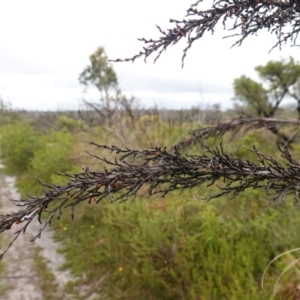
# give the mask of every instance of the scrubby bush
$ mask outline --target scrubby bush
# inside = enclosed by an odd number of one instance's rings
[[[164,198],[153,197],[149,200],[145,200],[147,185],[141,189],[135,201],[123,205],[107,203],[103,200],[96,206],[94,197],[87,198],[91,204],[82,203],[79,210],[75,210],[75,221],[71,221],[68,212],[62,216],[59,221],[53,222],[56,236],[62,243],[62,252],[66,254],[66,262],[65,267],[69,267],[79,279],[74,286],[70,285],[66,288],[74,290],[83,283],[90,287],[83,299],[93,292],[98,292],[101,296],[115,299],[270,299],[273,285],[288,261],[279,261],[268,270],[266,289],[261,291],[259,284],[264,268],[270,260],[280,253],[299,245],[300,240],[295,229],[297,225],[297,212],[294,208],[280,205],[264,211],[267,204],[263,192],[258,189],[249,189],[240,194],[233,200],[229,201],[222,197],[208,204],[198,199],[218,192],[217,187],[200,186],[188,191],[180,193],[176,191]],[[60,132],[50,131],[37,136],[39,147],[33,154],[28,169],[19,177],[18,184],[23,194],[42,194],[41,189],[34,179],[38,174],[43,182],[65,184],[66,177],[57,177],[52,171],[73,171],[81,166],[81,160],[76,160],[76,165],[72,164],[71,158],[74,153],[74,147],[78,147],[76,136],[66,129]],[[248,157],[245,149],[256,143],[266,153],[272,153],[274,139],[262,147],[263,141],[269,139],[268,131],[247,134],[241,139],[228,141],[226,136],[223,140],[226,150],[240,157]],[[275,299],[296,299],[290,297],[295,285],[288,289],[288,284],[299,277],[296,272],[291,271],[285,275]],[[93,163],[104,164],[93,156],[87,164],[94,170],[100,169]],[[172,159],[172,155],[161,151],[154,151],[154,159],[163,154],[165,160]],[[161,123],[159,133],[162,137],[169,129]],[[207,143],[213,147],[217,143],[213,137],[207,139]],[[188,150],[192,153],[199,153],[199,144]],[[110,144],[109,135],[98,136],[100,142],[102,138]],[[228,179],[218,180],[219,187],[225,186]],[[296,145],[292,153],[296,157],[300,156]],[[115,176],[114,172],[106,171],[102,176]],[[87,172],[88,179],[97,174]],[[180,135],[180,129],[176,128],[175,135]],[[255,159],[255,153],[250,152],[251,159]],[[216,168],[216,175],[221,169],[222,165]],[[70,204],[73,200],[68,198],[66,204]],[[177,162],[184,161],[179,156]],[[109,159],[114,155],[110,152]]]
[[[24,173],[18,182],[17,185],[21,193],[24,195],[28,194],[35,195],[42,193],[42,187],[37,180],[37,177],[43,182],[59,184],[63,184],[66,182],[64,178],[53,172],[69,172],[74,170],[74,167],[69,157],[69,156],[72,151],[75,140],[73,135],[67,131],[55,132],[57,131],[52,131],[40,138],[42,146],[34,152],[34,154],[30,161],[30,166],[26,173]]]
[[[111,299],[244,299],[254,300],[269,299],[272,293],[272,285],[285,265],[278,263],[268,271],[267,290],[261,290],[260,281],[265,266],[277,254],[300,244],[300,238],[294,229],[297,224],[297,212],[286,207],[273,208],[262,216],[263,206],[261,202],[253,199],[252,192],[250,191],[229,205],[222,198],[209,205],[186,194],[160,199],[154,199],[147,201],[140,199],[126,205],[112,204],[103,204],[96,208],[94,203],[77,212],[75,221],[71,224],[68,217],[62,219],[57,231],[57,238],[64,242],[63,250],[67,259],[66,267],[70,267],[76,275],[86,274],[89,283],[101,280],[101,284],[97,288],[97,292],[107,295]],[[292,271],[285,279],[295,278],[296,274]],[[262,196],[256,194],[256,199]]]
[[[59,129],[62,130],[66,129],[67,131],[72,132],[74,133],[79,131],[83,128],[85,124],[83,120],[76,120],[70,117],[64,115],[60,115],[62,116],[59,116],[57,121]]]
[[[4,162],[6,167],[6,171],[12,174],[19,174],[27,171],[30,166],[30,164],[35,152],[39,150],[42,146],[41,139],[41,134],[35,131],[32,126],[30,122],[18,122],[5,126],[1,128],[1,142],[2,158]]]
[[[76,170],[69,156],[72,151],[76,139],[73,134],[66,129],[59,131],[40,132],[35,130],[31,124],[27,122],[21,122],[8,125],[1,128],[1,132],[2,136],[1,140],[2,158],[4,162],[7,173],[17,175],[19,178],[17,185],[22,195],[34,195],[42,192],[42,188],[37,179],[38,176],[40,180],[50,183],[54,183],[61,184],[65,183],[65,179],[55,174],[54,171],[61,172]]]

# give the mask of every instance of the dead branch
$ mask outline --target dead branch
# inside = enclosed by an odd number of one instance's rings
[[[300,178],[300,165],[290,154],[287,149],[279,147],[283,160],[283,164],[261,153],[255,148],[251,150],[257,155],[258,162],[243,160],[225,152],[222,146],[211,148],[201,139],[195,136],[202,149],[203,153],[199,155],[182,155],[175,146],[174,152],[159,148],[144,150],[121,149],[115,146],[100,145],[91,143],[100,149],[107,150],[115,154],[115,159],[111,160],[89,153],[93,157],[102,161],[108,168],[101,171],[93,171],[86,167],[82,173],[73,174],[63,173],[56,173],[68,178],[68,183],[63,186],[52,184],[41,183],[46,189],[43,196],[37,197],[32,196],[28,199],[12,200],[16,206],[22,207],[20,211],[0,216],[0,233],[11,228],[15,224],[25,224],[16,231],[14,238],[0,257],[1,259],[21,233],[24,233],[32,221],[36,216],[41,224],[43,216],[43,225],[32,241],[41,236],[42,232],[51,222],[53,218],[60,218],[62,211],[69,207],[73,220],[75,206],[84,201],[98,203],[105,198],[109,198],[111,202],[122,202],[136,195],[142,186],[147,185],[149,196],[159,194],[163,197],[171,191],[189,189],[203,185],[210,186],[215,184],[219,189],[219,193],[210,196],[206,199],[218,198],[226,194],[234,197],[248,188],[263,189],[270,198],[270,203],[279,200],[284,200],[287,195],[293,195],[295,204],[299,201],[298,193]],[[221,178],[224,182],[226,187],[219,187],[217,184]],[[51,203],[55,208],[48,208]]]
[[[234,136],[239,132],[243,130],[246,132],[250,130],[265,128],[269,129],[293,125],[298,126],[300,125],[300,121],[296,119],[285,119],[269,118],[247,117],[240,117],[232,120],[228,122],[219,122],[217,125],[200,129],[195,130],[191,132],[190,136],[181,140],[175,144],[172,148],[174,149],[176,148],[181,150],[198,142],[198,138],[202,138],[206,139],[210,137],[220,137],[229,132]]]
[[[173,28],[163,30],[157,24],[156,26],[162,36],[157,39],[148,39],[142,38],[138,39],[145,44],[142,51],[130,58],[110,60],[115,62],[130,61],[134,62],[136,58],[144,57],[145,62],[150,55],[156,52],[155,62],[166,49],[170,46],[178,43],[181,39],[185,39],[188,45],[183,49],[182,62],[182,68],[188,51],[195,41],[203,37],[205,33],[209,32],[214,33],[215,27],[221,21],[225,30],[229,22],[230,27],[228,30],[233,31],[240,30],[240,33],[234,33],[223,38],[234,37],[239,37],[232,46],[240,46],[246,38],[251,35],[255,35],[261,30],[266,29],[272,34],[276,35],[277,41],[270,51],[277,47],[281,48],[289,39],[292,45],[296,45],[297,40],[300,28],[300,7],[298,1],[292,0],[287,1],[275,0],[214,0],[210,9],[204,10],[198,9],[199,4],[203,1],[198,1],[190,6],[184,19],[180,20],[170,19],[170,23],[174,24]]]

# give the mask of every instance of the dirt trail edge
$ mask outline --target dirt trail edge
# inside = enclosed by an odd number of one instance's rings
[[[58,270],[64,261],[64,256],[55,250],[59,248],[59,244],[53,241],[53,233],[49,230],[45,230],[42,235],[42,238],[38,239],[33,243],[29,240],[37,234],[41,226],[37,220],[33,220],[27,230],[26,234],[20,236],[3,258],[3,262],[5,265],[5,273],[1,279],[1,283],[6,283],[10,288],[5,296],[0,297],[0,299],[15,300],[40,300],[44,298],[38,279],[35,272],[35,268],[33,259],[35,246],[39,246],[43,249],[38,253],[45,259],[48,269],[55,275],[55,283],[58,288],[57,292],[63,297],[60,299],[75,299],[70,295],[63,294],[63,288],[68,281],[73,281],[74,279],[68,270]],[[3,166],[0,161],[0,195],[1,205],[0,209],[1,213],[8,213],[19,209],[8,199],[20,199],[20,196],[15,187],[15,178],[3,175]],[[5,245],[13,238],[13,233],[17,228],[18,225],[14,225],[8,232],[3,234]]]

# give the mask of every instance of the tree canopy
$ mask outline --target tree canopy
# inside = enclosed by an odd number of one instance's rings
[[[90,55],[90,65],[86,66],[84,70],[80,73],[79,78],[79,82],[84,85],[87,86],[91,85],[96,87],[100,92],[104,92],[107,98],[110,90],[116,88],[118,84],[117,76],[111,64],[107,62],[108,57],[106,55],[104,47],[99,47],[94,53]]]
[[[263,83],[259,83],[244,75],[234,80],[234,84],[235,100],[239,100],[243,102],[252,109],[257,116],[266,117],[274,117],[278,108],[286,96],[289,96],[293,93],[300,93],[297,90],[300,79],[300,65],[295,62],[293,58],[289,58],[289,60],[271,61],[264,66],[257,66],[255,69]]]
[[[108,60],[104,47],[100,46],[96,50],[95,52],[91,54],[89,58],[90,62],[79,75],[79,82],[85,86],[85,90],[89,87],[95,87],[100,93],[99,101],[93,101],[83,100],[84,105],[96,112],[101,120],[100,124],[104,122],[110,126],[113,124],[113,120],[116,110],[121,107],[125,109],[133,119],[133,115],[129,108],[133,104],[134,98],[129,99],[121,93],[121,89],[119,87],[117,75],[112,65]],[[86,120],[88,118],[84,116],[80,110],[80,117]]]

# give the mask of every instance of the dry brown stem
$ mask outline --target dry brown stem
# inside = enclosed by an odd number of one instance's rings
[[[239,37],[233,45],[240,46],[245,39],[251,35],[255,35],[262,30],[265,29],[271,33],[276,35],[277,41],[270,51],[278,46],[279,48],[289,40],[293,46],[297,44],[296,43],[300,28],[300,8],[298,1],[292,0],[288,1],[274,0],[219,0],[217,1],[212,1],[212,5],[210,9],[205,10],[197,9],[202,1],[197,1],[188,8],[186,16],[183,20],[178,20],[170,19],[170,23],[175,25],[171,28],[164,30],[159,26],[155,25],[161,34],[161,37],[157,39],[151,39],[139,38],[145,45],[139,53],[130,58],[111,60],[116,62],[125,61],[135,61],[136,58],[144,57],[145,62],[151,54],[157,52],[154,63],[169,46],[176,44],[182,39],[186,40],[187,44],[183,51],[182,62],[183,67],[184,61],[188,51],[196,40],[202,38],[205,33],[210,32],[213,34],[216,26],[221,21],[225,30],[229,21],[230,28],[228,30],[233,31],[240,30],[240,32],[226,36],[223,38],[234,37]]]
[[[71,217],[74,218],[74,209],[77,204],[84,201],[97,203],[107,197],[112,202],[118,201],[122,202],[136,195],[142,186],[147,186],[149,196],[156,194],[163,196],[172,191],[189,189],[203,185],[209,186],[216,185],[219,189],[219,193],[210,196],[206,199],[218,198],[226,194],[234,197],[248,188],[263,189],[270,198],[270,203],[279,200],[284,200],[287,195],[292,195],[296,204],[299,200],[300,165],[291,155],[288,150],[279,146],[279,150],[283,159],[283,163],[261,153],[255,147],[251,150],[257,155],[257,162],[244,160],[224,151],[222,145],[213,148],[209,147],[199,134],[194,137],[201,147],[201,155],[182,155],[176,146],[170,151],[159,148],[140,150],[124,149],[114,146],[101,145],[90,143],[101,149],[114,153],[115,159],[111,160],[89,153],[93,157],[103,162],[107,167],[100,171],[94,171],[85,166],[83,173],[72,174],[64,173],[57,173],[68,178],[68,183],[63,186],[52,184],[41,183],[46,189],[43,196],[37,197],[32,196],[28,199],[12,200],[16,206],[22,207],[20,211],[0,216],[0,233],[11,228],[13,224],[20,224],[21,228],[15,232],[14,238],[0,258],[3,256],[20,234],[24,232],[33,219],[37,217],[41,223],[43,218],[43,224],[33,241],[41,235],[43,231],[51,222],[54,217],[60,218],[63,210],[69,207],[71,212]],[[202,130],[205,136],[223,134],[226,130],[221,132],[217,128]],[[252,127],[259,127],[266,122],[272,122],[271,118],[253,123]],[[229,131],[241,126],[237,120],[227,127]],[[224,187],[219,187],[218,183],[221,179],[225,183]],[[292,121],[281,120],[282,124],[289,122],[296,124]],[[278,125],[279,120],[273,120]]]
[[[199,137],[206,139],[210,137],[220,137],[227,133],[230,133],[234,136],[243,129],[245,133],[246,131],[253,130],[263,128],[271,129],[272,128],[277,128],[287,126],[300,126],[300,121],[296,119],[284,119],[270,118],[248,117],[240,117],[232,120],[228,122],[220,122],[214,126],[206,127],[202,129],[198,129],[193,131],[190,136],[181,140],[174,145],[172,148],[183,149],[197,143]]]

